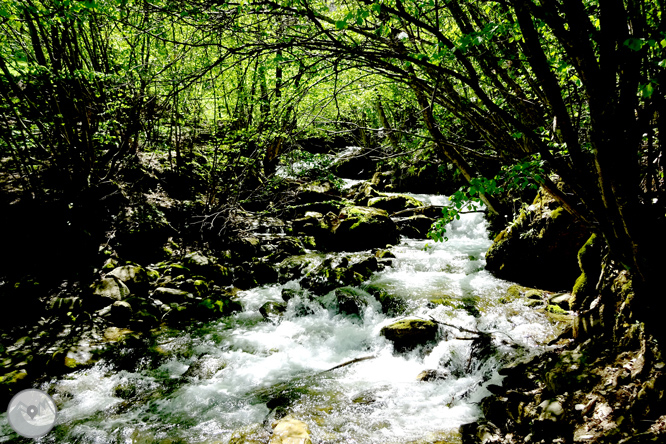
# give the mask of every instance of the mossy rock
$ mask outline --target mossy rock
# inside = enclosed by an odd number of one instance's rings
[[[438,326],[435,322],[419,319],[406,319],[394,323],[381,329],[381,335],[390,340],[398,351],[408,350],[435,340],[438,332]]]
[[[178,289],[174,288],[164,287],[158,287],[153,291],[152,296],[154,299],[158,299],[164,303],[180,303],[193,298],[193,294],[185,290]]]
[[[362,316],[364,310],[367,305],[367,301],[363,297],[355,288],[349,287],[335,289],[335,294],[339,312],[350,315]]]
[[[259,312],[265,319],[270,321],[274,321],[284,314],[287,309],[287,303],[273,302],[266,302],[260,307]]]
[[[107,273],[107,277],[112,276],[117,278],[133,289],[137,288],[146,289],[150,281],[149,275],[145,269],[139,265],[132,265],[130,264],[114,268],[111,272]]]
[[[344,209],[339,216],[340,222],[334,231],[334,237],[332,241],[331,249],[338,251],[359,251],[372,249],[374,247],[384,248],[388,245],[398,244],[399,240],[399,235],[397,227],[394,222],[390,219],[387,212],[376,208],[351,206]]]
[[[424,203],[410,196],[398,194],[400,195],[381,196],[370,198],[367,205],[369,207],[381,208],[391,214],[402,210],[421,207],[426,205]]]
[[[106,277],[96,282],[91,285],[92,296],[89,300],[94,309],[99,309],[116,301],[120,301],[130,295],[130,291],[126,284],[114,276]]]
[[[522,210],[506,229],[499,234],[486,254],[486,268],[498,277],[529,286],[558,291],[569,290],[573,285],[580,272],[576,259],[577,253],[590,235],[589,229],[560,206],[561,205],[542,188],[529,208]]]
[[[402,218],[396,220],[396,223],[400,231],[400,234],[407,237],[417,239],[427,239],[427,236],[435,219],[430,218],[423,215],[416,215]]]
[[[365,286],[362,288],[375,298],[381,305],[383,313],[389,316],[397,316],[402,314],[408,309],[408,303],[401,297],[393,294],[389,291],[385,289],[372,284]]]

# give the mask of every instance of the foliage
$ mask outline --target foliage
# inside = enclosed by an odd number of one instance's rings
[[[449,240],[445,235],[447,225],[454,220],[459,220],[462,213],[479,211],[483,206],[481,195],[503,195],[511,190],[538,189],[538,184],[543,182],[545,172],[543,164],[538,155],[530,159],[510,166],[502,166],[500,173],[491,179],[481,177],[471,179],[469,186],[463,187],[458,190],[449,197],[450,205],[442,207],[442,215],[431,228],[428,236],[436,241]]]

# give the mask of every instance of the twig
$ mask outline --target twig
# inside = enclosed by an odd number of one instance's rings
[[[372,355],[371,356],[367,356],[359,358],[354,359],[343,363],[328,369],[321,372],[320,373],[320,374],[332,371],[333,370],[353,364],[361,361],[368,360],[376,358],[376,356]]]

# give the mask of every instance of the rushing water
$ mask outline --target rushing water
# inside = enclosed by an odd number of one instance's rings
[[[526,307],[522,301],[501,301],[510,283],[492,277],[484,268],[484,253],[490,245],[481,214],[467,214],[447,229],[448,243],[436,243],[403,238],[401,244],[393,247],[393,265],[374,275],[369,282],[407,300],[407,317],[429,318],[468,329],[492,332],[495,351],[479,360],[473,354],[469,333],[442,325],[438,343],[406,353],[395,353],[392,344],[380,335],[381,328],[397,320],[382,313],[380,304],[361,289],[357,292],[369,302],[361,317],[339,314],[332,294],[315,303],[305,296],[291,299],[286,314],[274,322],[265,321],[257,310],[267,301],[281,302],[281,285],[264,286],[240,293],[245,311],[222,320],[181,331],[165,331],[144,356],[131,355],[97,363],[94,367],[66,375],[41,387],[53,395],[60,410],[56,428],[40,442],[121,443],[227,443],[234,432],[259,439],[268,435],[271,421],[286,412],[307,423],[314,443],[377,443],[458,442],[457,427],[480,416],[479,401],[488,394],[485,385],[502,383],[497,371],[500,365],[524,353],[538,353],[557,330],[544,316]],[[417,375],[427,369],[439,369],[446,378],[425,382],[417,380]],[[442,197],[414,195],[433,204],[444,204]],[[332,367],[361,357],[373,357],[329,371]],[[286,287],[300,289],[298,281],[287,282]],[[434,304],[430,300],[445,299],[449,304]]]

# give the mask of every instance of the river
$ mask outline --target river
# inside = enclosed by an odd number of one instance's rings
[[[511,283],[494,278],[484,268],[484,253],[490,245],[482,214],[466,214],[447,228],[448,242],[442,243],[404,238],[390,250],[395,255],[392,266],[375,273],[368,282],[406,300],[406,312],[398,318],[383,314],[379,303],[361,288],[354,290],[369,302],[361,316],[339,314],[333,295],[313,301],[305,294],[290,300],[286,314],[270,323],[257,311],[266,301],[282,302],[281,288],[301,289],[298,281],[259,287],[239,293],[245,311],[215,322],[194,325],[184,330],[163,330],[147,352],[138,353],[127,347],[116,360],[104,359],[90,368],[55,378],[40,387],[52,394],[59,408],[58,425],[38,442],[117,443],[227,443],[233,437],[243,436],[246,442],[266,442],[271,422],[287,412],[308,425],[314,443],[459,443],[458,426],[480,417],[479,401],[489,394],[487,384],[502,384],[497,370],[504,364],[525,355],[541,353],[558,330],[544,315],[526,306],[523,300],[508,301],[504,298]],[[404,317],[430,319],[471,330],[492,331],[493,349],[481,356],[472,355],[472,335],[461,330],[441,325],[437,342],[406,353],[397,353],[390,342],[380,335],[381,328]],[[416,376],[425,370],[438,370],[442,379],[419,381]],[[412,195],[426,203],[444,204],[445,197]],[[329,371],[332,367],[366,356],[366,359]],[[325,257],[311,252],[315,264]],[[449,302],[442,304],[430,302],[437,299]]]

